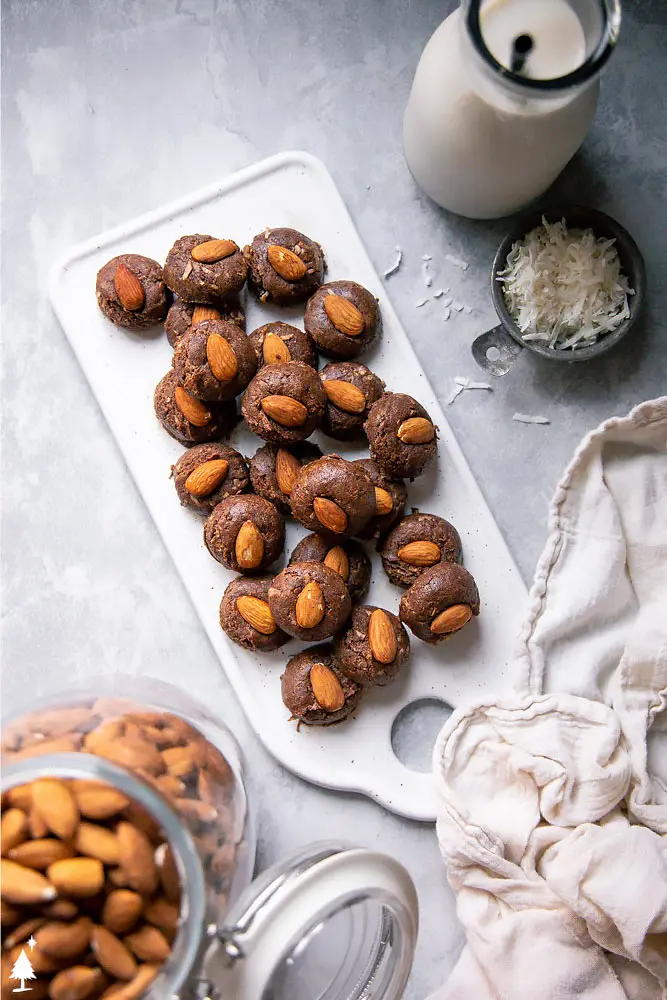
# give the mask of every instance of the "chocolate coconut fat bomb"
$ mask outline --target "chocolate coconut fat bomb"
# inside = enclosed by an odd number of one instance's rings
[[[268,598],[270,609],[279,627],[289,634],[303,641],[316,641],[329,638],[340,630],[349,616],[351,608],[351,599],[346,586],[339,574],[322,563],[292,563],[276,576],[270,585]]]
[[[283,550],[285,534],[283,517],[270,502],[254,495],[241,495],[227,498],[217,505],[208,517],[204,527],[204,541],[212,557],[230,569],[250,575],[258,574],[279,557]]]
[[[164,281],[162,267],[155,261],[139,254],[125,254],[116,257],[105,264],[97,274],[96,287],[97,302],[102,312],[110,321],[119,326],[136,330],[151,327],[164,320],[172,300],[172,296]]]
[[[240,248],[233,240],[215,238],[209,235],[196,234],[182,237],[175,242],[168,254],[163,271],[166,284],[179,298],[187,302],[214,305],[236,295],[246,283],[247,266]]]
[[[304,322],[305,329],[312,337],[318,351],[328,357],[345,360],[358,357],[374,343],[380,334],[382,325],[377,299],[366,289],[353,281],[335,281],[322,286],[309,300],[306,307]]]
[[[390,532],[380,550],[384,569],[392,583],[402,587],[409,587],[426,568],[441,562],[453,562],[457,563],[461,561],[461,541],[458,533],[452,524],[440,516],[426,513],[414,513],[406,517]]]
[[[335,665],[330,644],[323,644],[305,650],[290,659],[281,680],[281,687],[283,703],[294,718],[308,725],[330,725],[341,721],[349,716],[357,706],[361,695],[361,687],[343,675]]]
[[[177,494],[181,504],[201,514],[208,515],[218,503],[230,496],[245,492],[249,485],[249,475],[246,461],[240,453],[231,447],[217,443],[195,445],[184,453],[172,468],[172,475]]]
[[[318,361],[312,338],[305,331],[286,323],[276,321],[264,325],[252,331],[248,337],[257,354],[259,370],[268,364],[282,363],[292,361],[300,361],[317,370]]]
[[[221,602],[219,615],[221,627],[233,642],[242,647],[257,652],[267,652],[275,650],[285,644],[291,638],[278,627],[269,608],[268,601],[268,589],[274,577],[268,575],[258,577],[239,577],[232,581],[226,589]]]
[[[385,386],[384,382],[364,365],[354,362],[334,362],[327,365],[320,373],[324,390],[328,400],[322,428],[327,435],[337,440],[348,441],[363,437],[363,426],[371,405],[382,396]]]
[[[358,533],[376,512],[376,498],[374,488],[367,473],[360,467],[336,455],[329,455],[313,462],[303,468],[298,476],[291,493],[291,507],[293,516],[311,531],[322,533],[330,537],[349,537]]]
[[[221,402],[233,399],[243,391],[255,374],[257,365],[256,354],[247,337],[237,325],[220,320],[206,320],[192,326],[178,341],[174,353],[173,365],[179,382],[188,393],[201,400]]]
[[[404,394],[387,392],[372,406],[364,426],[371,454],[388,477],[394,479],[415,479],[437,455],[436,430],[426,410],[412,397]]]
[[[433,643],[444,641],[469,623],[472,618],[480,614],[480,602],[478,590],[472,575],[459,564],[448,562],[442,562],[423,571],[409,589],[403,594],[400,604],[400,617],[416,636],[426,642]]]
[[[189,447],[195,444],[223,439],[229,436],[238,421],[235,401],[220,403],[205,403],[193,397],[179,384],[175,373],[172,368],[159,382],[154,392],[154,407],[157,418],[169,435]]]
[[[244,394],[242,408],[246,422],[253,432],[267,441],[290,443],[303,440],[321,425],[326,405],[326,398],[318,374],[309,366],[301,362],[295,361],[283,363],[267,365],[253,378]]]
[[[366,686],[375,685],[383,686],[393,681],[408,658],[410,649],[409,637],[406,630],[397,616],[383,609],[372,606],[358,606],[353,611],[349,625],[343,633],[337,637],[334,645],[336,662],[343,674],[356,682]]]
[[[324,256],[320,245],[303,234],[291,228],[267,229],[255,236],[251,244],[244,247],[243,253],[249,269],[248,278],[249,287],[253,290],[261,302],[272,301],[278,305],[289,305],[306,300],[322,283],[325,267]]]

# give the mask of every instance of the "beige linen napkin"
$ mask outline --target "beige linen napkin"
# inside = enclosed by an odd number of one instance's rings
[[[609,420],[583,441],[558,487],[550,510],[549,539],[537,569],[515,664],[516,696],[495,703],[489,700],[455,712],[440,736],[434,751],[434,769],[440,795],[438,836],[449,879],[457,897],[457,912],[467,932],[467,945],[449,980],[432,1000],[661,1000],[667,997],[667,494],[667,397],[641,404],[626,417]]]

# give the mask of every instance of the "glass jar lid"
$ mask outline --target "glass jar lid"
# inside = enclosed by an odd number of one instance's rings
[[[288,860],[273,867],[254,881],[225,920],[224,926],[210,929],[213,940],[203,961],[202,980],[196,985],[195,996],[212,1000],[334,1000],[397,1000],[402,996],[412,963],[418,927],[418,906],[415,888],[407,872],[398,862],[382,854],[340,843],[311,844]]]

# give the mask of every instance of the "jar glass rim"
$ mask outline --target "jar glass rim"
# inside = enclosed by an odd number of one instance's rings
[[[475,51],[489,69],[512,88],[526,95],[539,96],[554,96],[577,89],[594,79],[599,74],[611,55],[619,38],[621,19],[621,7],[620,0],[596,0],[599,6],[602,19],[603,28],[597,43],[581,65],[571,72],[561,77],[552,79],[534,79],[513,71],[502,65],[493,55],[485,43],[480,24],[480,13],[484,0],[463,0],[464,20],[465,28]]]
[[[3,792],[18,785],[29,783],[45,776],[99,781],[111,784],[147,810],[163,830],[181,877],[181,913],[185,904],[186,919],[180,920],[171,954],[162,967],[156,981],[145,995],[148,1000],[164,1000],[165,996],[175,996],[186,982],[205,940],[205,880],[200,860],[192,836],[177,814],[159,792],[127,770],[102,757],[85,753],[74,752],[46,754],[3,764],[1,786]]]

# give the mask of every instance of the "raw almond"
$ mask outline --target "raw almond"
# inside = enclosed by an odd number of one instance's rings
[[[176,930],[178,926],[179,916],[179,907],[163,897],[159,897],[146,904],[145,911],[145,917],[147,921],[164,931],[171,932]]]
[[[87,949],[91,939],[92,921],[87,917],[83,917],[73,922],[60,922],[56,921],[45,923],[35,936],[38,948],[47,955],[56,959],[66,960],[75,958],[81,954]]]
[[[349,578],[350,568],[348,555],[341,546],[334,546],[327,553],[324,560],[324,565],[338,573],[346,583]]]
[[[77,898],[86,898],[96,895],[103,887],[105,878],[104,867],[99,860],[91,858],[75,857],[54,862],[47,869],[47,875],[49,879],[59,892],[66,896],[71,896]]]
[[[279,447],[276,457],[276,463],[275,467],[277,483],[282,493],[290,497],[290,495],[302,468],[300,460],[294,455],[285,449]]]
[[[321,497],[316,497],[313,502],[315,516],[322,526],[333,533],[342,533],[346,531],[348,524],[348,518],[346,513],[334,502],[327,498]]]
[[[291,282],[298,280],[306,274],[307,270],[306,265],[300,257],[288,248],[271,244],[268,246],[267,253],[268,260],[274,270],[284,279]]]
[[[0,839],[2,847],[2,855],[8,854],[15,847],[26,839],[28,835],[28,819],[26,814],[23,810],[16,808],[9,808],[2,815],[0,826]]]
[[[265,337],[262,350],[264,362],[268,364],[284,363],[292,360],[289,348],[285,342],[275,333],[269,332]]]
[[[7,927],[8,926],[17,925],[21,920],[24,915],[24,911],[19,907],[12,905],[4,899],[0,899],[0,925]]]
[[[142,912],[144,904],[142,897],[134,891],[126,889],[118,889],[110,892],[105,901],[101,917],[102,923],[114,934],[126,934],[134,927]]]
[[[434,438],[435,430],[433,425],[428,419],[421,417],[414,417],[406,420],[401,423],[397,431],[398,438],[405,444],[421,444],[430,442]]]
[[[332,379],[323,381],[323,387],[329,401],[339,409],[351,414],[360,414],[365,410],[367,401],[363,392],[356,386],[348,381]]]
[[[99,740],[95,745],[94,753],[122,766],[133,770],[142,769],[155,776],[164,772],[164,762],[160,753],[155,746],[138,734],[123,736],[111,741]]]
[[[399,559],[411,566],[420,567],[429,567],[439,562],[441,558],[441,552],[439,546],[432,541],[422,540],[418,540],[406,544],[399,549],[397,554]]]
[[[143,997],[150,984],[156,976],[159,970],[158,966],[147,964],[142,964],[139,968],[136,977],[128,983],[124,984],[118,991],[113,994],[106,990],[100,999],[101,1000],[138,1000]]]
[[[221,320],[221,314],[219,310],[211,306],[201,305],[196,305],[193,310],[191,321],[191,325],[192,325],[209,320]]]
[[[264,540],[259,530],[253,521],[249,519],[242,524],[235,541],[235,554],[238,565],[241,570],[255,569],[261,564],[264,554]]]
[[[339,295],[331,293],[324,298],[324,309],[330,321],[338,331],[348,336],[358,336],[362,334],[365,326],[364,318],[358,308],[347,299]]]
[[[166,774],[154,779],[156,787],[162,792],[169,797],[180,797],[185,790],[185,784],[178,778],[171,774]]]
[[[397,653],[397,642],[394,628],[390,619],[386,612],[381,609],[376,609],[371,614],[368,627],[368,637],[370,650],[374,659],[383,664],[389,664],[393,662]]]
[[[203,756],[199,743],[192,742],[183,747],[174,747],[165,749],[162,753],[162,756],[168,771],[172,775],[179,778],[186,778],[197,767],[203,763]]]
[[[379,487],[375,487],[376,515],[383,516],[391,513],[393,506],[393,501],[390,493],[386,489]]]
[[[469,605],[463,604],[457,604],[446,609],[436,616],[431,623],[430,627],[430,631],[437,635],[441,635],[454,632],[466,625],[472,617],[472,611]]]
[[[175,390],[174,397],[176,405],[186,420],[194,426],[199,427],[204,427],[208,425],[212,419],[212,415],[209,409],[201,401],[196,399],[184,390],[181,386],[177,386]]]
[[[256,597],[249,595],[243,595],[236,599],[236,607],[240,615],[250,626],[262,634],[267,635],[273,634],[276,630],[277,626],[269,607],[268,603]]]
[[[267,395],[261,401],[260,405],[265,414],[282,426],[290,428],[301,426],[306,422],[308,415],[307,408],[299,401],[289,396],[283,395]]]
[[[46,906],[42,907],[42,912],[45,917],[56,920],[73,920],[78,914],[78,907],[71,901],[62,899],[58,899]]]
[[[116,815],[129,805],[129,799],[118,790],[103,783],[85,780],[81,780],[72,783],[72,790],[81,814],[89,819],[98,820],[106,820]]]
[[[33,935],[45,922],[46,918],[42,917],[36,917],[25,921],[15,928],[11,933],[3,937],[2,946],[6,951],[25,941]]]
[[[121,866],[127,877],[129,886],[143,895],[151,895],[157,887],[158,881],[158,874],[154,859],[152,846],[145,834],[130,823],[124,821],[119,823],[116,829],[120,852]]]
[[[119,850],[117,838],[112,831],[100,825],[82,822],[78,828],[74,842],[75,847],[80,854],[99,859],[103,864],[114,865],[119,864]]]
[[[16,785],[5,793],[7,804],[10,807],[21,809],[26,815],[30,811],[32,804],[32,784]]]
[[[160,881],[164,893],[168,900],[175,903],[179,901],[180,897],[180,881],[176,865],[173,854],[166,842],[157,849],[155,858],[158,868]]]
[[[231,255],[240,249],[234,241],[227,239],[213,239],[204,242],[194,247],[191,252],[192,259],[200,263],[204,263],[208,264],[215,263]]]
[[[320,707],[329,713],[338,711],[345,705],[345,697],[341,684],[332,670],[324,664],[318,663],[311,667],[309,676],[313,694]]]
[[[185,488],[193,497],[206,497],[215,491],[226,478],[229,468],[229,462],[224,459],[212,459],[203,463],[191,472],[185,482]]]
[[[140,280],[122,261],[117,267],[114,274],[114,284],[117,295],[125,311],[136,311],[142,309],[145,303],[145,294],[144,289]]]
[[[33,805],[28,816],[28,822],[30,834],[31,837],[37,839],[45,838],[48,834],[50,832],[46,823],[41,815]]]
[[[73,836],[79,822],[79,810],[74,796],[68,785],[64,782],[53,778],[44,778],[36,780],[33,784],[33,806],[41,817],[49,830],[62,839],[67,840]]]
[[[62,841],[51,838],[41,838],[24,842],[9,852],[9,857],[18,863],[32,869],[44,870],[55,861],[72,857],[74,852],[70,846]]]
[[[125,938],[127,945],[141,961],[154,963],[164,961],[169,956],[170,948],[168,941],[160,930],[153,926],[145,925]]]
[[[110,975],[125,981],[133,979],[138,970],[136,961],[129,949],[124,943],[105,927],[95,926],[90,937],[91,948],[100,966]]]
[[[162,837],[160,827],[154,818],[141,806],[133,801],[123,814],[123,818],[142,832],[153,846],[156,846],[162,842]]]
[[[1,897],[10,903],[32,905],[51,901],[55,898],[57,891],[53,884],[43,875],[33,870],[8,859],[3,858],[0,862],[0,875],[1,879],[0,890]]]
[[[213,333],[208,337],[206,345],[206,352],[208,363],[212,373],[217,380],[225,382],[230,381],[235,377],[238,371],[238,362],[235,351],[226,339],[219,334]]]
[[[321,586],[315,581],[311,581],[306,584],[297,597],[295,609],[296,622],[300,627],[308,629],[317,626],[325,616],[325,604]]]
[[[185,817],[198,823],[209,824],[213,822],[217,817],[217,810],[212,806],[207,803],[191,798],[182,798],[176,800],[175,804],[180,813]]]
[[[105,983],[104,973],[98,968],[93,968],[82,966],[74,966],[57,973],[51,981],[49,989],[49,1000],[86,1000],[98,992]]]

